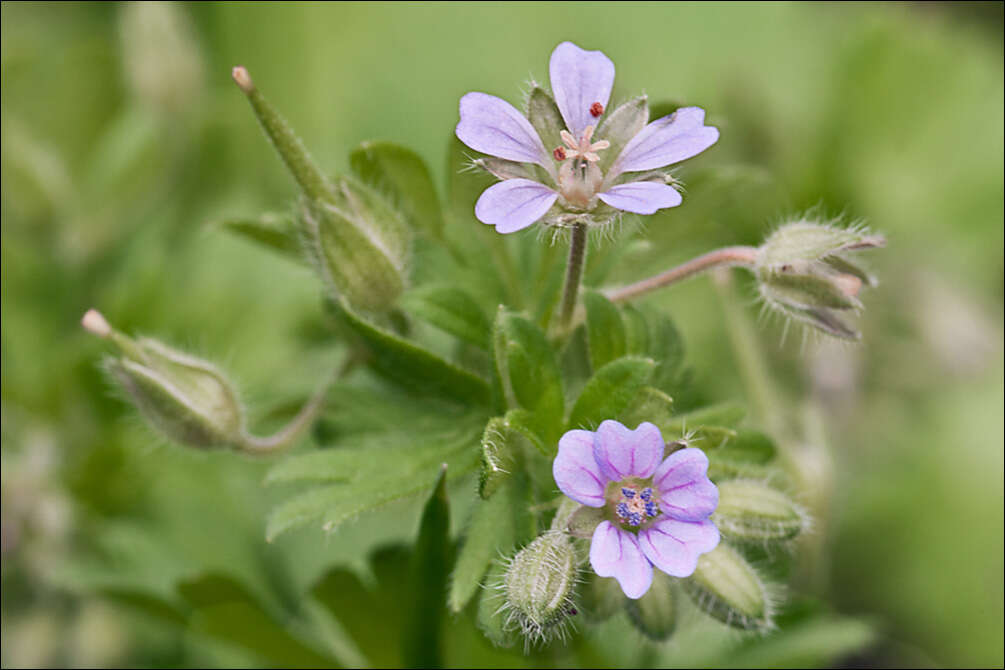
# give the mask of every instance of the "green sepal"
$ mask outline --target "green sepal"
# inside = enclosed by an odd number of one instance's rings
[[[390,142],[364,142],[350,154],[351,169],[364,180],[389,193],[413,227],[426,232],[435,238],[442,237],[443,213],[429,169],[421,157],[412,150]]]
[[[604,420],[618,416],[629,404],[649,381],[656,367],[656,363],[652,359],[628,356],[610,362],[598,370],[590,379],[582,390],[571,411],[568,424],[570,428],[594,429]]]
[[[741,479],[718,482],[719,502],[712,519],[723,535],[740,541],[761,543],[785,541],[795,538],[807,525],[806,514],[788,496],[760,481]]]

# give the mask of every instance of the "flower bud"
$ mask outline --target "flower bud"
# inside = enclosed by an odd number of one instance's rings
[[[677,621],[677,607],[674,601],[671,578],[660,570],[654,570],[653,582],[648,591],[639,599],[627,599],[626,610],[629,618],[638,630],[651,639],[658,641],[667,640],[675,630]]]
[[[749,563],[733,549],[723,542],[713,550],[700,556],[696,570],[689,578],[682,581],[684,588],[696,605],[711,616],[731,626],[750,630],[772,628],[772,605],[770,596],[763,582]]]
[[[133,340],[114,332],[111,337],[118,342],[122,355],[106,362],[107,369],[150,423],[172,441],[198,448],[209,448],[240,444],[243,440],[243,410],[230,383],[212,364],[168,347],[155,340],[144,338]]]
[[[804,512],[783,493],[759,481],[738,479],[718,483],[719,503],[712,519],[723,534],[741,541],[774,542],[792,539],[806,527],[808,521]]]
[[[300,140],[282,117],[257,88],[245,68],[235,67],[232,74],[236,84],[247,96],[264,131],[305,194],[302,217],[311,246],[311,252],[322,276],[333,292],[343,298],[354,308],[371,312],[387,312],[405,288],[407,256],[411,245],[411,233],[402,214],[374,189],[354,179],[343,177],[333,181],[318,168]]]
[[[330,200],[306,200],[302,214],[309,238],[315,246],[315,253],[321,274],[335,295],[342,296],[354,308],[371,312],[384,312],[390,309],[405,288],[406,261],[411,239],[402,215],[374,190],[358,181],[343,177],[335,183],[335,197]]]
[[[862,309],[858,296],[862,285],[874,286],[876,282],[866,271],[848,258],[852,252],[886,245],[883,237],[852,229],[843,229],[807,220],[800,220],[784,225],[773,233],[759,249],[754,269],[762,298],[769,307],[784,315],[808,324],[833,336],[848,339],[858,339],[859,333],[837,316],[837,312]]]
[[[576,611],[573,606],[573,594],[576,581],[578,560],[572,543],[564,533],[550,530],[540,536],[513,557],[504,578],[506,604],[509,611],[508,624],[518,628],[528,640],[540,641],[553,634],[561,635],[563,625]]]
[[[602,622],[621,611],[628,600],[617,581],[613,578],[597,576],[592,570],[584,570],[584,582],[579,589],[580,593],[579,602],[584,618],[592,622]]]

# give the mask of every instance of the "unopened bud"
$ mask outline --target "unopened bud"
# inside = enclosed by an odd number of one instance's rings
[[[108,360],[107,368],[149,422],[171,440],[191,447],[208,448],[238,445],[243,441],[244,412],[229,381],[211,363],[180,352],[152,339],[142,338],[131,342],[135,346],[123,350],[123,356]]]
[[[723,542],[713,550],[700,556],[696,570],[689,579],[682,580],[682,585],[695,604],[711,616],[731,626],[748,630],[767,629],[772,627],[772,605],[770,596],[763,582],[750,564],[733,549]]]
[[[342,297],[354,308],[370,312],[387,312],[406,288],[406,269],[411,240],[410,230],[401,214],[373,189],[353,179],[341,177],[336,184],[334,198],[329,200],[310,200],[305,203],[303,214],[308,236],[316,246],[315,253],[322,275],[335,295]]]
[[[578,561],[575,549],[570,540],[563,532],[549,531],[540,536],[514,556],[504,578],[506,604],[509,611],[508,623],[519,630],[530,641],[541,641],[555,634],[561,634],[565,623],[576,611],[573,604],[574,587],[578,570]]]
[[[758,250],[755,269],[761,296],[769,307],[786,316],[808,324],[833,336],[848,339],[858,339],[858,333],[839,316],[839,312],[859,310],[862,306],[858,297],[863,284],[871,286],[876,282],[865,270],[851,261],[849,257],[855,251],[884,246],[884,238],[860,230],[840,228],[812,221],[800,220],[784,225],[773,233]]]
[[[626,608],[629,618],[638,630],[651,639],[658,641],[666,640],[671,636],[676,628],[677,618],[677,606],[674,600],[671,578],[660,570],[654,570],[652,586],[641,598],[627,601]]]
[[[110,337],[112,333],[112,328],[103,315],[95,309],[89,309],[82,318],[81,324],[86,330],[99,337],[104,338]]]
[[[783,493],[759,481],[738,479],[719,482],[719,504],[712,518],[718,528],[724,535],[741,541],[764,542],[774,542],[792,539],[804,530],[808,522],[805,513]]]

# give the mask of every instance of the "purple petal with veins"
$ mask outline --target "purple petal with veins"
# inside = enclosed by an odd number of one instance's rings
[[[628,598],[637,599],[644,595],[651,585],[653,577],[652,565],[643,553],[635,535],[617,527],[609,521],[603,521],[597,526],[591,539],[590,558],[591,565],[598,576],[615,578]]]
[[[594,432],[582,430],[573,430],[564,434],[559,442],[557,455],[553,464],[553,476],[560,490],[568,497],[584,505],[592,507],[601,507],[604,503],[604,492],[607,481],[602,475],[593,455]]]
[[[709,461],[704,452],[696,448],[686,448],[673,453],[657,468],[653,477],[653,486],[659,493],[662,512],[668,516],[687,521],[699,521],[705,519],[716,509],[719,499],[718,489],[707,477]]]
[[[634,431],[613,420],[606,420],[600,424],[595,437],[593,450],[594,458],[606,480],[616,481],[632,476],[644,478],[651,477],[662,460],[665,444],[658,428],[647,421],[639,425]]]
[[[699,555],[712,550],[718,545],[720,538],[719,531],[711,521],[689,522],[665,517],[639,532],[638,540],[641,550],[649,561],[657,568],[674,577],[687,577],[695,572]]]
[[[592,104],[599,103],[605,109],[608,104],[615,75],[615,67],[612,61],[600,51],[587,51],[570,42],[563,42],[556,47],[551,56],[550,63],[550,79],[555,101],[568,128],[574,137],[579,138],[586,127],[597,124],[597,118],[590,112]]]
[[[614,163],[607,177],[608,180],[621,173],[661,168],[697,155],[715,143],[720,135],[717,128],[703,125],[705,111],[697,107],[687,107],[678,110],[670,115],[651,122],[630,140]]]
[[[603,202],[616,209],[641,214],[652,214],[661,209],[681,205],[682,197],[677,190],[666,184],[644,181],[617,185],[596,196]]]
[[[478,92],[471,92],[460,99],[460,120],[455,129],[456,136],[470,148],[483,153],[509,160],[547,165],[550,159],[537,133],[524,115],[511,105],[498,97]]]
[[[542,217],[551,208],[558,196],[556,192],[537,182],[526,179],[518,178],[500,182],[486,189],[478,199],[475,208],[476,217],[484,223],[494,225],[499,233],[511,233],[530,226]]]

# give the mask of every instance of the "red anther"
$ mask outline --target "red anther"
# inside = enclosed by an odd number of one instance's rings
[[[566,159],[567,155],[564,147],[559,146],[554,149],[553,154],[554,158],[558,161],[563,161]]]
[[[604,106],[599,102],[595,102],[590,106],[589,110],[591,114],[594,118],[598,117],[604,113]]]

